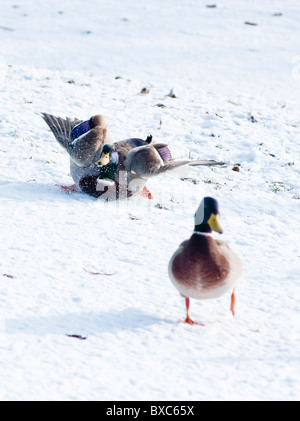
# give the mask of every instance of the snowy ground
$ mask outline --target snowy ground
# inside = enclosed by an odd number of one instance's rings
[[[18,0],[2,4],[0,22],[0,170],[0,257],[0,400],[300,400],[300,315],[299,173],[300,139],[300,48],[300,7],[297,1],[219,1],[216,8],[208,8],[206,1],[153,0],[57,1]],[[151,134],[159,141],[167,142],[175,157],[199,157],[227,161],[228,167],[192,169],[183,176],[165,176],[147,183],[154,197],[152,201],[136,198],[119,203],[104,203],[81,194],[65,195],[56,184],[72,184],[68,168],[69,160],[39,116],[39,111],[86,119],[96,113],[107,114],[111,133],[116,140]],[[245,276],[237,292],[237,313],[234,319],[229,311],[230,295],[214,301],[191,302],[191,315],[206,326],[188,326],[178,323],[185,315],[184,303],[168,279],[167,268],[169,259],[180,242],[191,234],[195,209],[204,195],[211,195],[219,200],[224,233],[222,237],[242,258]],[[177,98],[166,96],[173,87]],[[140,94],[143,87],[150,89],[148,94]]]

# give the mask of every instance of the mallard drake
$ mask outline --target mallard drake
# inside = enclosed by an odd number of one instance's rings
[[[173,284],[177,289],[181,296],[185,298],[186,308],[186,316],[185,323],[194,324],[189,314],[190,298],[200,300],[217,298],[232,290],[230,311],[235,315],[235,290],[242,277],[242,265],[240,260],[224,241],[215,240],[212,236],[212,230],[222,235],[223,231],[219,222],[219,207],[216,199],[209,197],[205,197],[201,202],[195,214],[195,224],[194,231],[189,240],[182,242],[171,258],[169,264],[169,276]]]
[[[116,174],[117,169],[119,164],[119,156],[114,145],[105,144],[103,147],[100,159],[95,163],[99,168],[99,175],[96,181],[96,187],[97,197],[105,198],[108,200],[115,200],[117,195]],[[93,179],[91,180],[88,177],[81,180],[80,184],[82,191],[86,191],[86,189],[88,194],[91,189],[89,185],[90,181],[93,189]]]
[[[121,141],[115,142],[109,132],[106,116],[96,114],[87,121],[75,119],[56,117],[50,114],[42,113],[43,118],[51,130],[59,144],[69,153],[71,175],[77,187],[82,191],[96,197],[100,196],[98,183],[99,171],[99,162],[105,144],[114,145],[115,149],[113,153],[118,155],[118,166],[115,172],[117,197],[124,196],[128,197],[146,190],[146,183],[149,178],[185,165],[198,166],[202,165],[207,166],[225,165],[223,163],[210,160],[183,160],[177,161],[173,160],[168,145],[154,142],[152,136],[148,136],[145,140],[138,138],[133,138]],[[100,166],[109,166],[111,157],[108,152],[106,163]]]

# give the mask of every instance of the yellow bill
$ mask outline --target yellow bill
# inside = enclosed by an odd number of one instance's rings
[[[105,166],[109,164],[110,160],[109,153],[105,154],[102,154],[100,159],[96,162],[96,166],[97,165]]]
[[[223,230],[220,224],[219,219],[219,214],[214,214],[212,213],[208,221],[208,223],[212,230],[221,234],[223,233]]]

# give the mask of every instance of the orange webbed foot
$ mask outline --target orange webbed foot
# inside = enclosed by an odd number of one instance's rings
[[[153,197],[151,193],[146,186],[145,186],[141,192],[140,191],[140,196],[145,197],[143,198],[148,198],[149,200],[153,199]]]
[[[197,322],[193,321],[188,315],[185,320],[180,322],[181,323],[185,323],[191,325],[205,326],[204,324]]]
[[[196,322],[195,322],[190,318],[189,313],[190,302],[189,298],[185,298],[186,307],[187,315],[185,320],[180,323],[186,323],[191,325],[195,325],[204,326],[202,323]]]
[[[62,190],[68,194],[78,193],[78,191],[76,185],[74,184],[75,185],[67,186],[59,186]]]

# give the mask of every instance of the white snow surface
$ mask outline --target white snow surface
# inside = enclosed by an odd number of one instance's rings
[[[300,185],[299,181],[300,133],[300,3],[295,0],[232,0],[211,2],[196,0],[51,0],[15,0],[1,4],[0,31],[0,218],[0,400],[12,400],[300,400],[300,250],[299,237]],[[102,202],[83,194],[66,195],[58,185],[71,185],[68,156],[60,147],[40,116],[40,112],[85,119],[98,112],[107,116],[111,133],[115,140],[152,135],[155,140],[168,144],[174,157],[216,159],[229,163],[225,168],[193,168],[186,174],[163,175],[147,184],[155,199],[132,198],[121,202]],[[192,234],[194,212],[205,195],[214,196],[219,202],[224,235],[217,237],[226,241],[243,261],[244,277],[237,290],[236,317],[229,312],[230,294],[216,300],[191,301],[191,317],[206,326],[192,326],[179,323],[185,316],[184,301],[168,279],[168,262],[178,245]],[[150,89],[148,94],[140,94],[143,87]],[[167,97],[172,88],[177,98]]]

